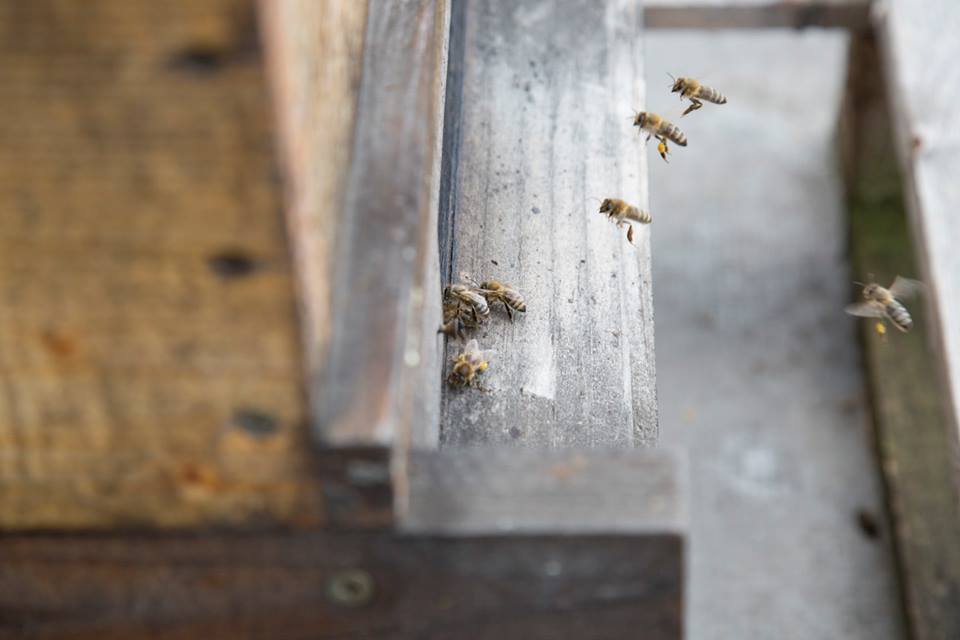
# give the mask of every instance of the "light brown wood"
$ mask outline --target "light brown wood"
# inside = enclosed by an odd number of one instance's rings
[[[318,371],[328,347],[331,322],[331,285],[351,159],[356,107],[363,68],[363,51],[368,2],[348,0],[259,0],[261,27],[274,102],[285,182],[286,216],[298,280],[304,355],[307,371]]]
[[[307,434],[292,285],[274,163],[268,96],[256,41],[253,3],[243,0],[140,2],[97,0],[78,4],[41,0],[27,3],[0,1],[0,65],[5,69],[0,98],[0,342],[0,526],[5,529],[240,524],[269,521],[315,523],[321,520],[321,499],[304,445]]]
[[[361,71],[358,76],[358,43],[351,39],[340,42],[342,29],[354,27],[363,17],[355,2],[320,3],[285,0],[261,3],[284,134],[292,201],[287,213],[299,269],[311,404],[317,442],[325,446],[388,446],[409,441],[422,446],[436,446],[439,366],[436,326],[439,322],[439,281],[436,245],[436,214],[449,10],[447,0],[406,0],[368,5]],[[332,69],[321,72],[319,83],[316,69],[328,63],[316,41],[332,40]]]

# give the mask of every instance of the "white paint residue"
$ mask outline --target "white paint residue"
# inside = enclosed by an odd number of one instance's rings
[[[537,354],[536,358],[528,359],[529,366],[527,370],[527,377],[522,384],[524,392],[544,398],[551,401],[555,400],[556,392],[556,373],[555,356],[549,336],[544,334],[543,339],[539,339],[530,344],[528,353]]]

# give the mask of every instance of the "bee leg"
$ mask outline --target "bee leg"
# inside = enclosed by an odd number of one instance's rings
[[[683,113],[681,117],[685,116],[691,112],[701,108],[704,105],[701,101],[695,98],[691,97],[691,104]]]
[[[660,141],[658,145],[658,151],[661,157],[664,161],[669,163],[667,156],[669,150],[666,138],[661,137],[657,136]]]
[[[514,319],[513,309],[510,306],[505,303],[504,302],[504,306],[507,312],[508,317],[511,323]]]

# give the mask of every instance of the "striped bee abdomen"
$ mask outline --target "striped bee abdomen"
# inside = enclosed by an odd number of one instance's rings
[[[909,331],[912,327],[913,322],[910,314],[904,306],[896,300],[892,300],[885,305],[885,313],[890,321],[901,331],[905,332]]]
[[[701,86],[700,88],[698,97],[709,102],[717,104],[724,104],[727,102],[727,98],[717,90],[706,86]]]
[[[659,133],[680,146],[687,146],[687,139],[683,132],[674,124],[665,122],[661,128]]]
[[[652,218],[650,214],[646,211],[635,207],[631,207],[631,213],[634,214],[627,217],[641,224],[649,224],[652,222]]]

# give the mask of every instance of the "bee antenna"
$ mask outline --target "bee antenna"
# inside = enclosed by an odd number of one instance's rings
[[[671,73],[667,72],[666,73],[670,78],[671,80],[675,82],[676,80],[676,79]]]
[[[867,286],[863,283],[858,281],[854,281],[854,284],[862,287]]]

